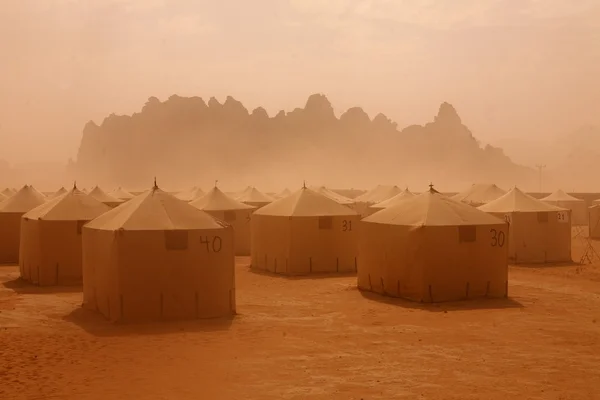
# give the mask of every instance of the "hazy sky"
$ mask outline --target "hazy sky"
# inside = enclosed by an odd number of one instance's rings
[[[570,131],[583,124],[600,123],[600,0],[589,0],[139,0],[2,0],[0,19],[0,157],[9,161],[64,160],[75,155],[84,123],[92,118],[98,123],[111,112],[122,114],[139,110],[149,95],[163,100],[173,93],[223,99],[230,94],[250,108],[263,104],[271,114],[282,108],[288,110],[303,105],[309,94],[320,91],[330,98],[338,114],[350,106],[361,105],[372,117],[380,110],[403,126],[430,120],[443,100],[454,104],[466,124],[485,142],[521,135],[542,137]]]

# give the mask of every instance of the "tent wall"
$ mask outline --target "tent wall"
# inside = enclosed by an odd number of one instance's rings
[[[287,274],[291,240],[291,217],[281,217],[273,216],[253,215],[251,223],[252,234],[251,237],[252,242],[251,251],[252,267],[260,270],[264,270],[276,273]]]
[[[83,277],[83,307],[92,310],[99,311],[106,316],[110,315],[108,298],[118,299],[118,280],[114,279],[111,283],[111,277],[118,277],[116,257],[118,248],[116,239],[117,231],[91,229],[84,227],[82,235],[82,257],[83,263],[82,267]],[[104,299],[104,301],[97,301],[98,298]],[[113,304],[117,304],[115,299]]]
[[[21,218],[24,214],[22,213],[0,213],[0,264],[17,264],[19,261],[19,246],[20,240]]]
[[[394,297],[399,297],[422,302],[438,302],[480,297],[502,297],[507,295],[508,265],[507,225],[471,226],[467,228],[471,241],[461,241],[460,227],[454,226],[436,226],[420,227],[398,226],[370,223],[361,223],[359,249],[358,287],[362,289]]]
[[[491,213],[501,218],[506,219],[510,222],[509,231],[509,261],[516,263],[540,263],[567,262],[572,260],[571,253],[571,211],[531,212]]]
[[[218,219],[227,223],[233,227],[235,238],[235,255],[240,256],[246,256],[250,255],[251,233],[251,216],[254,209],[246,209],[244,210],[222,211],[205,211],[209,214]]]
[[[545,203],[564,208],[571,210],[572,225],[577,226],[583,226],[588,225],[588,210],[585,201],[544,201]]]
[[[595,239],[600,239],[600,206],[589,207],[589,237]]]
[[[20,277],[23,279],[30,282],[38,282],[39,280],[41,259],[40,226],[37,220],[32,220],[21,218],[21,226],[20,230],[21,234],[19,256]]]
[[[193,231],[118,231],[113,236],[98,234],[91,229],[85,229],[84,237],[86,252],[84,269],[95,271],[90,282],[86,277],[86,285],[92,285],[93,289],[83,288],[87,299],[95,298],[96,308],[110,320],[131,321],[148,321],[168,319],[190,319],[228,316],[235,313],[235,265],[233,228]],[[114,255],[103,260],[109,265],[102,265],[91,260],[92,255],[101,251],[105,251]],[[88,306],[93,309],[93,302]]]

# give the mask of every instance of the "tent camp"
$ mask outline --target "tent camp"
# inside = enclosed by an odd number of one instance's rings
[[[350,205],[354,204],[354,200],[344,196],[334,191],[323,186],[316,186],[314,187],[310,187],[310,189],[327,197],[337,202],[337,203],[350,206]]]
[[[133,194],[125,190],[122,187],[118,187],[112,191],[107,194],[115,198],[126,201],[131,199],[135,196]]]
[[[533,263],[564,262],[571,261],[571,210],[557,207],[543,202],[523,192],[517,188],[514,188],[503,196],[478,208],[483,211],[504,219],[509,223],[509,259],[516,263]]]
[[[589,208],[589,237],[593,239],[600,239],[600,205],[595,205]]]
[[[83,306],[88,309],[97,310],[109,319],[115,321],[134,321],[170,319],[190,319],[229,316],[235,313],[234,241],[232,228],[183,201],[155,187],[95,219],[83,227]]]
[[[261,192],[254,187],[249,186],[236,197],[236,200],[245,204],[258,208],[262,207],[273,202],[275,199],[268,195]]]
[[[178,199],[189,202],[201,197],[205,195],[205,194],[201,188],[195,186],[187,190],[180,192],[175,195]]]
[[[233,226],[235,241],[235,255],[250,255],[250,234],[251,236],[250,225],[251,215],[255,207],[242,203],[228,196],[216,187],[215,187],[204,196],[189,203],[193,206],[208,213],[214,217],[227,223]]]
[[[67,190],[63,187],[62,187],[57,190],[57,191],[53,193],[48,196],[47,197],[48,200],[53,199],[67,193]]]
[[[98,216],[110,210],[109,207],[74,187],[72,190],[41,205],[27,212],[21,219],[21,235],[19,257],[19,262],[21,278],[34,284],[42,286],[51,286],[80,284],[82,279],[82,250],[81,231],[83,225]]]
[[[98,186],[96,186],[89,192],[89,196],[106,205],[112,208],[116,207],[124,202],[124,200],[116,198],[108,194]]]
[[[370,215],[378,210],[371,208],[371,206],[392,198],[403,191],[397,186],[378,185],[378,186],[355,198],[353,208],[363,217]]]
[[[371,208],[377,210],[387,208],[395,205],[407,199],[415,197],[415,195],[406,188],[405,190],[393,197],[389,199],[379,203],[372,205]]]
[[[42,204],[46,201],[46,197],[31,186],[26,185],[12,196],[0,203],[0,263],[18,263],[19,259],[19,250],[21,223],[21,218],[25,213]]]
[[[256,211],[252,219],[252,268],[288,275],[297,275],[321,272],[347,272],[356,270],[357,245],[356,231],[359,217],[354,211],[319,193],[307,188],[302,188],[294,194],[274,202]]]
[[[541,199],[544,202],[559,207],[569,209],[571,210],[572,222],[573,225],[588,225],[588,209],[584,200],[572,196],[559,189],[548,196]]]
[[[460,201],[475,207],[478,207],[496,199],[506,194],[506,191],[493,184],[474,184],[467,190],[451,197],[453,200]]]
[[[505,221],[480,211],[466,204],[455,201],[434,191],[428,191],[377,212],[361,221],[359,233],[358,285],[360,289],[390,296],[425,302],[439,302],[481,297],[503,297],[507,295],[508,270],[508,226]]]

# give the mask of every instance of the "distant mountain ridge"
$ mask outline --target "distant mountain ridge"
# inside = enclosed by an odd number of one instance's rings
[[[175,95],[163,102],[151,96],[140,111],[130,116],[110,114],[99,126],[90,120],[84,128],[77,159],[70,167],[72,174],[91,183],[138,187],[156,175],[166,182],[181,187],[193,184],[210,184],[216,179],[240,186],[254,184],[273,189],[308,180],[312,184],[322,184],[340,187],[369,187],[376,183],[385,182],[422,186],[432,181],[446,190],[460,188],[473,182],[494,182],[502,186],[531,185],[535,180],[535,171],[512,162],[501,149],[489,145],[482,147],[465,125],[452,105],[443,102],[433,121],[423,125],[412,125],[400,130],[386,115],[378,114],[372,119],[359,107],[350,108],[337,119],[329,100],[322,93],[309,96],[304,107],[289,112],[281,111],[271,118],[261,106],[249,112],[242,103],[229,95],[222,105],[213,96],[207,103],[200,97],[182,97]]]

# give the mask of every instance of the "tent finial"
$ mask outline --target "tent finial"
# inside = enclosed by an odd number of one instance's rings
[[[74,181],[73,187],[74,191],[76,188],[77,190],[76,181]]]
[[[155,175],[154,179],[154,183],[153,188],[154,190],[158,189],[156,177]]]
[[[430,192],[433,192],[434,188],[432,187],[434,186],[432,182],[430,182],[429,186]]]
[[[215,181],[214,185],[216,189],[218,182],[218,181],[219,180],[215,180]]]
[[[303,184],[303,188],[306,189],[306,182],[304,179]]]

